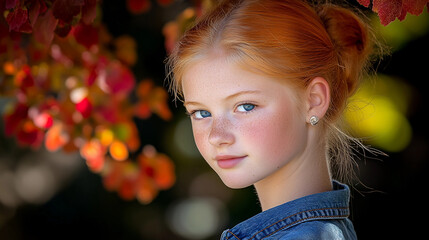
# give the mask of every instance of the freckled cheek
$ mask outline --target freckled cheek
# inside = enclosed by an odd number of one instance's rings
[[[197,127],[193,127],[193,132],[194,140],[198,149],[202,156],[206,159],[206,156],[208,156],[208,133],[205,129],[202,129]]]
[[[261,157],[269,161],[275,161],[280,158],[294,146],[294,128],[292,119],[284,116],[273,115],[269,117],[263,117],[253,121],[241,131],[246,134],[241,136],[244,142],[245,140],[249,150],[258,155],[257,157]]]

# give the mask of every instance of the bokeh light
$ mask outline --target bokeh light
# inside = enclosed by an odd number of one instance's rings
[[[365,81],[363,85],[353,97],[349,101],[349,105],[345,115],[347,121],[351,127],[353,133],[375,147],[391,152],[397,152],[402,150],[407,147],[410,142],[412,135],[412,131],[411,126],[406,117],[412,90],[404,81],[383,75],[378,75],[374,81]]]
[[[204,239],[217,233],[225,223],[227,215],[225,206],[219,200],[211,198],[190,198],[179,201],[171,206],[167,214],[167,218],[170,228],[176,233],[186,239]]]
[[[177,123],[174,129],[174,134],[173,136],[175,148],[177,148],[179,152],[188,158],[200,158],[200,154],[195,144],[194,139],[192,133],[192,128],[191,123],[189,118],[185,117],[182,117]]]
[[[111,154],[112,158],[118,161],[123,161],[127,159],[129,154],[128,155],[128,150],[126,146],[123,142],[115,140],[115,141],[112,142],[109,148],[110,156]]]

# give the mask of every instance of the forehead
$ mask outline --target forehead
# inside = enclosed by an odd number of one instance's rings
[[[223,57],[213,57],[209,58],[205,58],[189,67],[184,73],[182,80],[182,88],[185,101],[198,100],[213,98],[220,98],[234,94],[240,91],[261,91],[267,93],[280,90],[286,87],[285,85],[279,81],[247,70],[236,63],[235,62]]]

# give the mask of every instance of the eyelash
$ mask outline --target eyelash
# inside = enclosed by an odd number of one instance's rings
[[[243,102],[245,103],[240,103],[233,109],[237,109],[239,106],[248,105],[252,105],[253,107],[254,108],[248,111],[240,112],[241,113],[248,114],[254,111],[258,106],[258,105],[248,102]],[[186,113],[189,117],[193,117],[194,116],[196,112],[200,111],[204,111],[206,110],[196,109],[198,110],[194,110],[190,112],[186,111]],[[195,118],[193,119],[199,120],[204,119],[204,118]]]

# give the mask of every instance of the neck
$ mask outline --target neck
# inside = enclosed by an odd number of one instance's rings
[[[303,154],[289,162],[273,174],[254,184],[256,190],[258,194],[259,199],[263,211],[290,201],[309,195],[332,190],[332,184],[328,166],[324,150],[324,147],[316,147],[318,148],[312,147],[307,147]]]

